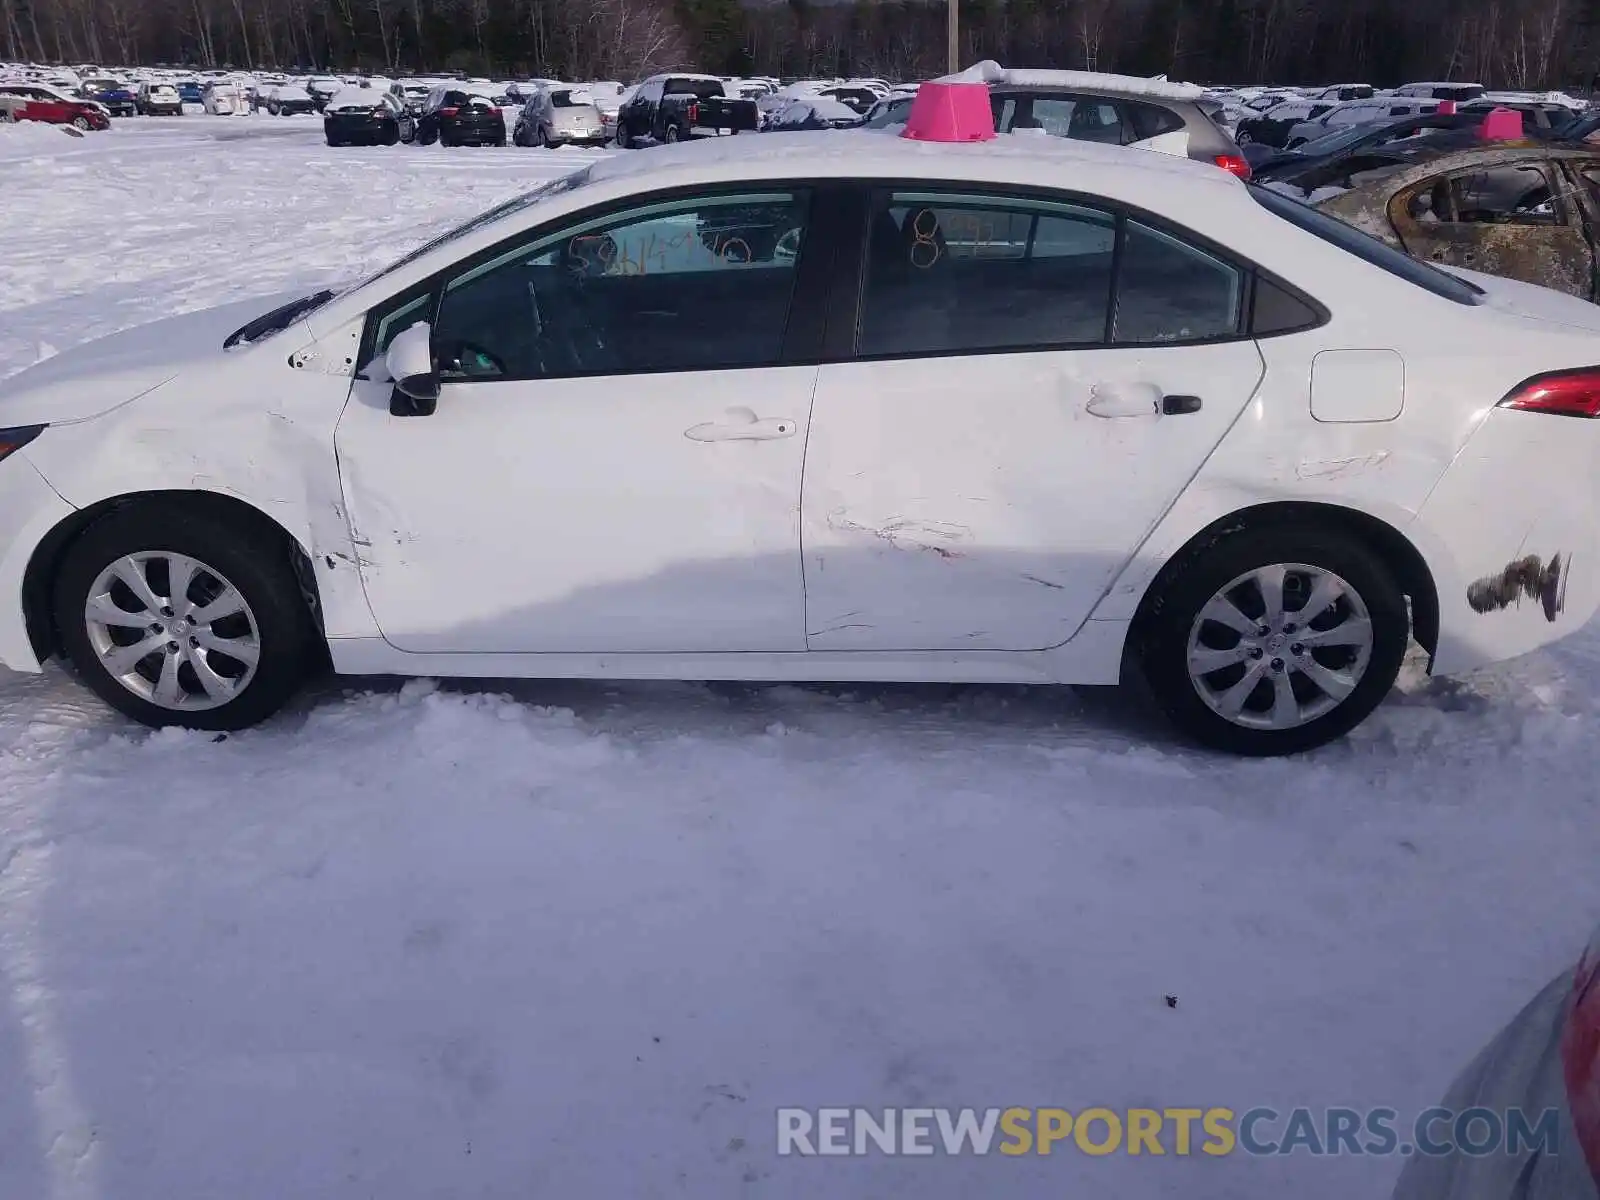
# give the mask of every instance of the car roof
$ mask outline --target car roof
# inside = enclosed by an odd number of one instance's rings
[[[1105,186],[1123,195],[1148,189],[1154,203],[1178,180],[1225,195],[1243,187],[1226,172],[1185,157],[1069,139],[1001,135],[984,142],[956,144],[924,142],[874,131],[777,133],[759,138],[709,138],[653,150],[648,154],[614,156],[598,161],[590,168],[594,182],[629,179],[655,171],[693,170],[699,181],[736,182],[742,179],[799,178],[935,179],[955,183],[995,182],[1094,192]]]
[[[944,77],[939,82],[985,83],[995,88],[1057,88],[1178,101],[1194,101],[1206,95],[1205,89],[1194,85],[1174,83],[1164,79],[1154,79],[1108,73],[1067,70],[1007,69],[992,60],[985,60],[962,72]]]

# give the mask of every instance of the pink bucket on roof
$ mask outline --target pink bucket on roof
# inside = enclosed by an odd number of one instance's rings
[[[988,86],[982,83],[928,82],[920,87],[913,101],[902,137],[929,142],[978,142],[992,140],[996,136]]]
[[[1495,108],[1486,115],[1481,127],[1480,136],[1486,140],[1519,140],[1524,136],[1523,117],[1521,113],[1511,109]]]

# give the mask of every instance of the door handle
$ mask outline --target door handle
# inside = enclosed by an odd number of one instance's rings
[[[1161,413],[1162,391],[1155,384],[1143,382],[1133,383],[1100,382],[1093,385],[1086,409],[1090,415],[1105,418],[1154,417]]]
[[[791,437],[797,432],[798,422],[791,418],[759,418],[752,409],[742,407],[727,409],[726,420],[695,425],[686,430],[684,436],[691,440],[702,442],[750,441],[774,440]]]
[[[1201,411],[1203,401],[1201,397],[1192,395],[1165,395],[1162,400],[1161,412],[1166,415],[1183,415]]]

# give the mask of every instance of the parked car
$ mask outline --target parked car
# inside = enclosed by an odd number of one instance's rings
[[[1240,121],[1235,133],[1235,142],[1242,147],[1256,142],[1275,148],[1285,148],[1294,128],[1324,115],[1333,109],[1333,101],[1292,100],[1275,106],[1259,116]]]
[[[862,123],[864,127],[871,129],[897,129],[904,126],[909,116],[911,106],[915,98],[915,92],[895,92],[881,99],[868,111]]]
[[[1484,95],[1486,90],[1483,85],[1476,83],[1446,82],[1424,82],[1404,85],[1394,91],[1395,96],[1417,97],[1458,102],[1466,102],[1474,100]]]
[[[598,107],[586,90],[557,86],[535,92],[519,111],[513,130],[512,139],[517,146],[555,147],[569,144],[595,146],[605,145],[611,135]]]
[[[721,79],[711,76],[684,74],[662,74],[643,81],[618,112],[616,140],[619,147],[629,148],[641,143],[673,143],[694,138],[758,130],[760,123],[756,101],[726,97]]]
[[[846,84],[825,87],[816,94],[820,97],[829,99],[845,106],[858,116],[864,116],[882,97],[882,93],[863,84]]]
[[[1320,203],[1321,211],[1352,223],[1418,259],[1541,285],[1589,300],[1597,300],[1595,239],[1600,236],[1600,148],[1554,144],[1480,145],[1422,156],[1415,163]]]
[[[1568,129],[1580,119],[1581,114],[1567,105],[1545,102],[1486,98],[1459,105],[1457,111],[1480,119],[1496,109],[1508,109],[1522,116],[1525,131],[1531,136],[1565,136]]]
[[[182,104],[203,105],[203,91],[201,83],[194,79],[187,79],[176,82],[174,86]]]
[[[135,93],[124,82],[108,77],[99,77],[87,79],[78,93],[81,97],[99,104],[113,117],[130,117],[138,114]]]
[[[295,691],[316,652],[342,673],[1114,683],[1127,655],[1180,728],[1209,746],[1257,755],[1305,750],[1351,729],[1389,692],[1412,637],[1444,674],[1523,653],[1583,628],[1600,606],[1600,516],[1591,480],[1600,442],[1599,308],[1539,287],[1438,271],[1297,202],[1175,158],[1043,137],[1022,156],[1011,139],[952,146],[852,132],[794,136],[770,155],[731,140],[662,151],[652,171],[612,157],[500,206],[343,292],[204,310],[64,352],[1,383],[0,663],[27,672],[60,653],[104,700],[139,721],[225,730],[262,720]],[[784,231],[764,262],[742,243],[750,225]]]
[[[414,118],[408,115],[402,122],[400,134],[403,141],[431,145],[437,143],[446,146],[477,145],[505,146],[508,142],[505,122],[500,108],[486,95],[454,86],[440,86],[431,92],[421,115]]]
[[[207,81],[202,89],[202,102],[205,112],[209,115],[229,116],[238,115],[246,111],[247,103],[243,90],[238,84],[226,79],[213,79]]]
[[[1373,99],[1376,93],[1372,85],[1362,84],[1340,84],[1328,86],[1314,92],[1307,98],[1337,102]]]
[[[398,100],[391,94],[373,89],[346,88],[329,100],[323,111],[325,139],[329,146],[338,147],[356,145],[396,145],[400,140],[400,123],[403,114]]]
[[[949,79],[988,84],[996,131],[1006,133],[1024,129],[1041,130],[1056,137],[1118,145],[1147,145],[1180,137],[1180,153],[1247,178],[1250,171],[1236,144],[1215,124],[1202,106],[1207,94],[1198,87],[1104,73],[1043,70],[1009,70],[987,60]]]
[[[136,106],[139,114],[144,116],[183,115],[183,102],[175,86],[162,82],[145,81],[140,84],[136,96]]]
[[[1297,123],[1288,130],[1284,143],[1284,149],[1294,150],[1307,143],[1342,129],[1385,122],[1392,119],[1437,113],[1440,102],[1411,98],[1386,97],[1373,100],[1362,100],[1336,104],[1321,116]]]
[[[862,126],[864,117],[840,101],[819,94],[811,97],[793,97],[786,101],[781,107],[769,114],[763,128],[764,132],[792,132],[806,130],[846,129]]]
[[[15,121],[30,121],[71,126],[84,131],[109,129],[110,119],[105,110],[94,102],[72,96],[49,85],[33,83],[0,83],[0,92],[23,102],[7,106],[8,119]]]
[[[389,94],[395,98],[403,112],[408,113],[414,117],[420,116],[425,109],[431,86],[423,82],[415,80],[396,80],[389,86]]]
[[[1474,1111],[1494,1114],[1494,1121],[1510,1124],[1511,1114],[1519,1114],[1530,1137],[1512,1139],[1504,1124],[1505,1144],[1491,1147],[1489,1153],[1473,1153],[1452,1136],[1454,1122],[1441,1116],[1426,1132],[1441,1152],[1408,1156],[1390,1200],[1600,1200],[1600,935],[1597,931],[1573,968],[1561,972],[1486,1045],[1450,1086],[1437,1109],[1453,1116]],[[1555,1118],[1546,1128],[1554,1140],[1542,1146],[1540,1126],[1548,1112]]]
[[[313,114],[318,111],[317,101],[305,87],[297,84],[283,84],[270,89],[265,99],[265,106],[269,114],[276,116],[288,116]]]
[[[340,79],[329,76],[317,76],[309,79],[306,83],[306,89],[316,103],[317,112],[324,111],[329,101],[336,95],[354,85],[348,84]]]
[[[1359,173],[1378,163],[1405,163],[1411,153],[1421,153],[1438,143],[1419,140],[1418,136],[1444,130],[1474,130],[1483,118],[1468,115],[1431,113],[1336,129],[1294,149],[1277,150],[1255,143],[1244,148],[1259,182],[1299,182],[1301,175],[1321,179],[1317,172],[1325,165],[1341,174]],[[1466,148],[1476,140],[1475,134],[1458,148]]]

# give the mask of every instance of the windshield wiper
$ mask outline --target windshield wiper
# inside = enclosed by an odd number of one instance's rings
[[[326,289],[301,298],[279,307],[253,320],[230,335],[222,345],[225,350],[241,345],[248,345],[282,331],[300,317],[324,304],[334,296],[334,290]]]

